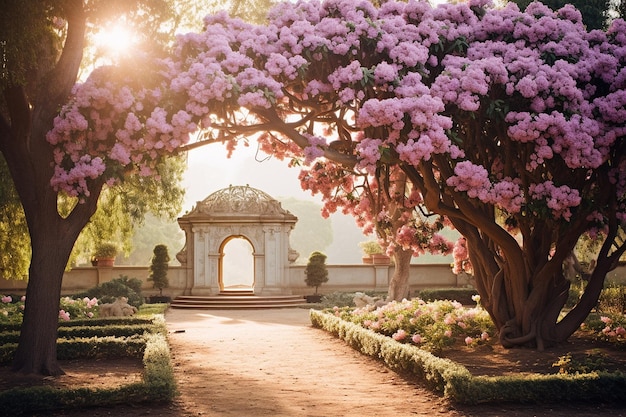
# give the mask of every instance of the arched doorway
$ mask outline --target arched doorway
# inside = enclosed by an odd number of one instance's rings
[[[250,241],[242,235],[228,237],[222,244],[220,248],[219,275],[219,283],[221,291],[238,290],[253,290],[255,278],[254,275],[254,249]]]

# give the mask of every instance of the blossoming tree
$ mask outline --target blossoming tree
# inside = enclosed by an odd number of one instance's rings
[[[478,1],[432,8],[427,2],[385,2],[379,9],[366,1],[331,0],[280,4],[271,11],[268,25],[254,26],[221,14],[205,18],[205,31],[181,36],[170,58],[143,67],[140,75],[109,68],[94,73],[87,82],[74,88],[72,100],[62,109],[47,137],[56,163],[51,186],[85,200],[104,183],[133,172],[149,176],[161,155],[221,140],[233,145],[238,137],[265,131],[261,140],[277,153],[302,154],[309,161],[322,158],[366,171],[402,169],[427,211],[446,216],[464,236],[482,302],[499,329],[501,342],[506,346],[531,344],[540,347],[566,339],[580,325],[598,298],[606,274],[626,249],[613,239],[624,220],[624,198],[626,182],[625,140],[626,26],[620,19],[606,32],[586,31],[576,10],[567,6],[555,12],[535,2],[523,13],[512,3],[498,10]],[[557,322],[570,286],[563,273],[563,262],[583,233],[600,231],[605,239],[586,289],[576,306]],[[201,128],[206,132],[202,141],[189,145],[189,134]]]
[[[394,271],[388,286],[387,301],[395,300],[399,301],[408,297],[410,292],[409,281],[411,259],[427,252],[434,254],[449,254],[452,250],[452,244],[439,233],[447,222],[443,217],[424,212],[418,191],[413,189],[405,173],[397,166],[391,166],[387,169],[361,170],[356,167],[349,169],[330,160],[317,160],[310,168],[301,170],[300,179],[302,188],[322,196],[324,203],[322,215],[325,216],[339,209],[345,214],[354,215],[357,224],[365,234],[375,233],[382,242],[387,251],[394,259]]]
[[[186,25],[197,7],[207,12],[218,3],[209,1],[180,2],[153,0],[122,1],[100,0],[43,0],[36,2],[3,2],[0,17],[0,148],[4,159],[0,167],[3,185],[0,199],[11,204],[1,210],[0,228],[20,226],[22,217],[14,213],[23,207],[30,239],[2,239],[3,253],[20,256],[31,252],[25,312],[13,368],[20,372],[44,375],[57,375],[63,373],[56,359],[57,318],[63,273],[77,236],[94,215],[105,182],[114,177],[127,192],[129,183],[141,190],[137,194],[130,192],[124,198],[132,215],[141,217],[149,206],[169,210],[168,205],[179,197],[169,188],[167,198],[151,202],[133,200],[142,193],[151,193],[176,186],[175,160],[163,159],[167,152],[151,160],[150,167],[142,169],[143,176],[132,176],[135,167],[109,164],[107,175],[89,179],[89,192],[81,195],[81,204],[76,204],[75,193],[66,194],[59,188],[52,188],[49,179],[55,175],[55,161],[59,156],[46,139],[46,134],[52,127],[60,108],[67,103],[78,76],[89,67],[102,64],[101,55],[92,49],[94,37],[113,22],[118,29],[133,28],[138,36],[124,45],[133,45],[133,56],[139,58],[124,68],[111,66],[98,69],[93,79],[109,80],[97,94],[107,95],[105,90],[138,68],[149,68],[151,63],[142,57],[161,52],[163,44],[178,27]],[[255,18],[270,1],[242,1],[230,4],[237,14]],[[90,122],[83,127],[100,131],[112,113],[101,118],[91,117],[95,113],[87,114]],[[151,84],[146,72],[132,79],[128,77],[122,79],[136,86]],[[115,136],[108,141],[99,142],[97,152],[104,153],[114,147]],[[12,264],[20,267],[2,271],[9,276],[23,273],[24,267],[11,260]],[[87,147],[86,152],[96,152],[77,135],[74,147]],[[125,90],[111,100],[128,101]],[[19,196],[19,203],[12,197],[13,185]],[[80,175],[91,175],[90,167]],[[144,98],[137,96],[130,99],[139,101]]]
[[[77,237],[94,213],[105,179],[91,180],[91,194],[80,204],[51,187],[50,179],[54,174],[54,152],[45,135],[53,126],[53,120],[70,95],[84,61],[83,51],[95,28],[115,18],[111,14],[126,14],[127,22],[138,22],[129,16],[152,16],[150,20],[143,19],[136,27],[141,32],[150,33],[152,39],[157,39],[162,33],[159,28],[163,16],[170,16],[167,3],[150,1],[118,2],[112,7],[111,1],[85,0],[47,1],[36,2],[4,2],[0,16],[0,52],[2,62],[0,73],[0,149],[4,158],[2,173],[3,186],[16,192],[19,198],[11,218],[1,218],[4,227],[19,229],[23,217],[31,240],[20,237],[3,252],[18,258],[30,252],[29,258],[27,295],[18,348],[14,357],[14,368],[20,372],[43,375],[57,375],[63,373],[56,359],[56,342],[62,277]],[[137,181],[140,191],[161,189],[154,174],[148,181]],[[146,212],[142,201],[133,214]],[[19,250],[23,244],[29,245],[31,250]],[[175,180],[176,175],[166,175],[167,179]],[[8,235],[16,236],[15,230]],[[155,171],[162,172],[159,165]],[[24,217],[19,213],[23,207]]]

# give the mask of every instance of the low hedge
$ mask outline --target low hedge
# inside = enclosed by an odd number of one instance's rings
[[[147,332],[151,333],[159,330],[152,324],[118,325],[94,326],[86,326],[60,327],[58,331],[58,336],[59,340],[65,339],[68,340],[80,338],[103,337],[129,337]],[[0,332],[0,345],[11,343],[18,343],[20,332],[16,330]]]
[[[456,301],[464,305],[474,305],[477,303],[471,298],[478,294],[477,290],[472,288],[428,288],[417,291],[416,297],[428,302],[439,300],[445,300]]]
[[[58,359],[66,359],[103,357],[109,358],[124,357],[142,358],[144,368],[142,381],[111,389],[94,389],[90,388],[64,389],[41,386],[26,388],[16,388],[0,392],[0,409],[10,410],[12,415],[16,415],[34,412],[97,406],[110,406],[121,404],[149,402],[158,403],[171,401],[176,393],[176,387],[164,325],[162,317],[156,316],[153,321],[153,329],[131,336],[83,337],[68,339],[60,339],[57,347]],[[0,356],[4,362],[12,356],[17,344],[10,343],[0,346]]]
[[[310,318],[313,326],[323,329],[346,341],[349,345],[365,354],[381,360],[391,369],[409,372],[425,382],[428,387],[459,404],[475,404],[495,402],[537,403],[585,401],[590,402],[623,402],[626,398],[626,376],[622,373],[592,373],[584,374],[526,375],[499,377],[474,376],[463,366],[447,359],[439,358],[413,345],[401,343],[355,324],[340,319],[332,314],[310,309]]]

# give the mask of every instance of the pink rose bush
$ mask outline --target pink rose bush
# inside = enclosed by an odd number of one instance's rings
[[[602,338],[606,340],[619,342],[622,343],[626,343],[626,315],[622,315],[620,316],[601,316],[600,320],[604,325],[599,332]]]
[[[474,347],[479,344],[487,343],[496,332],[495,328],[487,312],[477,304],[475,307],[466,307],[455,301],[440,301],[426,302],[417,298],[412,300],[394,301],[378,308],[371,306],[360,308],[333,309],[333,314],[347,321],[353,322],[373,331],[388,336],[401,343],[412,343],[423,349],[435,352],[460,344]]]
[[[60,305],[61,309],[59,316],[61,319],[67,321],[71,319],[92,318],[97,314],[99,301],[95,298],[91,298],[85,297],[81,299],[74,299],[70,297],[62,297]],[[62,311],[65,314],[61,314]]]
[[[87,318],[91,318],[97,315],[97,308],[99,301],[95,298],[91,298],[85,297],[81,299],[76,299],[69,297],[62,297],[60,301],[59,320],[64,321],[68,321],[74,319]],[[26,297],[22,296],[19,300],[15,300],[10,296],[3,296],[0,299],[3,302],[0,305],[0,323],[21,323],[22,320]]]

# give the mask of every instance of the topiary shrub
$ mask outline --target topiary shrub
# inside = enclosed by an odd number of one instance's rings
[[[153,283],[153,288],[159,289],[159,296],[162,296],[163,289],[168,287],[169,285],[167,274],[170,259],[167,246],[163,244],[159,244],[154,247],[152,261],[151,259],[150,274],[148,280]]]
[[[328,271],[325,263],[327,256],[321,252],[317,251],[313,251],[310,256],[305,271],[305,284],[310,287],[315,287],[315,294],[317,295],[319,286],[328,281]]]
[[[77,294],[75,297],[80,298],[87,297],[91,298],[95,297],[99,300],[100,304],[113,302],[120,297],[126,297],[128,300],[128,304],[137,307],[143,304],[143,299],[141,292],[142,281],[136,278],[130,278],[124,275],[120,275],[120,277],[107,282],[105,282],[82,293]]]

